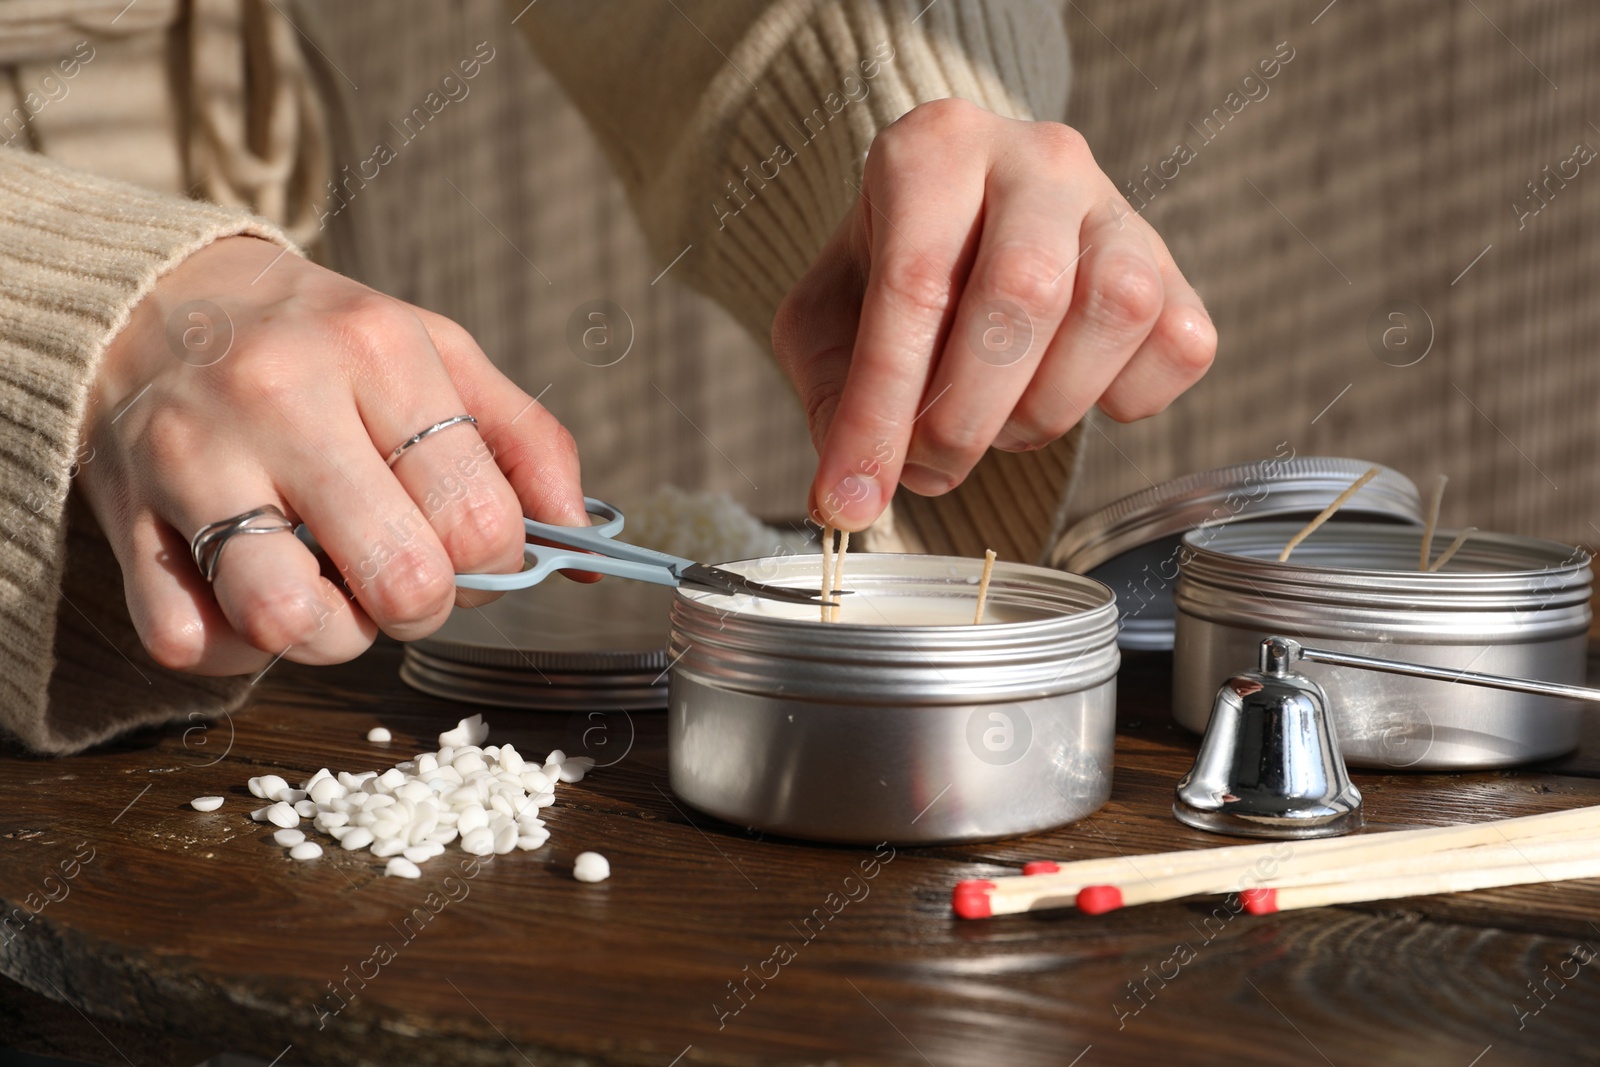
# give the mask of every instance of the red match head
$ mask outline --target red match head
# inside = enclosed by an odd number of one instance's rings
[[[1079,891],[1076,900],[1077,909],[1085,914],[1096,915],[1123,907],[1123,895],[1117,887],[1109,885],[1086,886]]]
[[[1032,861],[1025,864],[1022,870],[1023,875],[1027,876],[1058,873],[1060,869],[1059,864],[1054,861],[1044,860],[1040,861]]]
[[[974,919],[992,916],[990,894],[995,888],[993,881],[981,880],[967,880],[959,883],[954,887],[952,898],[952,907],[956,914],[965,919]]]
[[[1276,900],[1276,890],[1272,888],[1255,888],[1241,891],[1240,896],[1245,908],[1250,914],[1257,915],[1269,914],[1278,911]]]

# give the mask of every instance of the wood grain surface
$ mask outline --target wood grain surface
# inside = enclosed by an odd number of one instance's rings
[[[579,716],[489,711],[494,737],[527,752],[583,747],[616,763],[558,791],[549,846],[464,870],[459,850],[429,864],[418,882],[382,877],[382,860],[333,848],[319,862],[292,863],[250,817],[245,780],[271,771],[297,781],[319,768],[374,770],[419,751],[469,709],[408,691],[396,678],[399,648],[389,643],[341,668],[274,667],[250,709],[216,724],[151,732],[79,757],[46,761],[0,752],[0,908],[13,918],[3,933],[0,1043],[110,1064],[193,1064],[207,1051],[227,1050],[288,1064],[1081,1064],[1432,1064],[1593,1063],[1600,1020],[1600,962],[1572,963],[1600,947],[1600,882],[1574,882],[1257,917],[1231,914],[1217,899],[1144,907],[1092,918],[1069,911],[980,922],[954,921],[947,900],[956,879],[1002,873],[1028,859],[1100,856],[1231,843],[1181,827],[1169,815],[1172,785],[1191,760],[1195,741],[1167,718],[1167,659],[1131,655],[1122,670],[1114,797],[1093,819],[1049,834],[985,845],[883,851],[870,880],[861,876],[874,851],[766,839],[687,810],[667,791],[662,714]],[[1581,754],[1539,768],[1481,774],[1356,774],[1375,826],[1427,826],[1600,803],[1600,762]],[[610,857],[613,878],[595,886],[570,878],[573,855],[588,848]],[[228,797],[221,811],[197,814],[187,801],[210,792]],[[831,913],[851,874],[869,891]],[[365,731],[382,722],[396,734],[390,746],[368,744]]]

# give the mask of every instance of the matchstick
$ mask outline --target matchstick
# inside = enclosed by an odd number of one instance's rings
[[[1469,527],[1462,530],[1452,542],[1428,568],[1428,572],[1437,572],[1454,556],[1472,534],[1477,531],[1477,527]]]
[[[1367,881],[1527,864],[1540,865],[1600,853],[1600,836],[1588,829],[1519,841],[1512,840],[1441,851],[1418,850],[1401,857],[1362,858],[1331,852],[1304,858],[1292,857],[1270,870],[1203,871],[1156,878],[1133,878],[1121,883],[1086,886],[1075,896],[1076,907],[1087,914],[1100,914],[1117,908],[1180,899],[1185,897],[1246,891],[1245,881],[1250,881],[1249,889],[1276,888]]]
[[[957,915],[972,918],[1075,905],[1079,892],[1088,886],[1160,879],[1199,872],[1214,872],[1224,888],[1244,873],[1273,863],[1280,874],[1323,854],[1338,854],[1345,864],[1371,863],[1474,846],[1589,832],[1600,836],[1600,805],[1473,824],[1254,845],[1240,845],[1060,863],[1039,860],[1026,866],[1024,875],[964,881],[954,888],[953,902]]]
[[[838,548],[834,557],[832,577],[830,587],[830,596],[834,602],[831,608],[830,621],[839,622],[842,609],[842,596],[839,592],[842,588],[842,580],[845,557],[848,549],[850,534],[849,530],[841,530]]]
[[[993,569],[997,556],[993,549],[985,549],[985,560],[979,584],[975,613],[973,623],[978,624],[982,623],[985,605]]]
[[[1462,892],[1479,889],[1600,877],[1600,855],[1590,854],[1553,862],[1533,864],[1523,861],[1508,865],[1428,874],[1280,888],[1263,888],[1242,893],[1245,909],[1256,915],[1337,904]]]
[[[1380,473],[1381,467],[1373,466],[1344,491],[1290,540],[1278,557],[1278,561],[1286,562],[1293,550],[1322,525],[1363,487]]]
[[[1443,493],[1448,482],[1448,475],[1440,474],[1437,479],[1431,499],[1430,506],[1420,546],[1418,571],[1425,571],[1429,569],[1428,565],[1432,542],[1441,507]]]

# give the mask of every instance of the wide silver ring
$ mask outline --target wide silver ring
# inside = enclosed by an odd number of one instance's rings
[[[462,423],[476,424],[476,419],[469,414],[462,414],[436,423],[422,430],[408,438],[393,449],[387,459],[387,464],[392,468],[402,455],[408,450],[429,436],[443,430]]]
[[[268,534],[294,531],[294,525],[280,509],[273,505],[266,505],[238,515],[205,525],[191,539],[191,553],[197,567],[208,582],[213,582],[222,550],[231,538],[240,534]]]

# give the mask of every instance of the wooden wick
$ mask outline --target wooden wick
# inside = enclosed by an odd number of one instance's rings
[[[997,557],[996,552],[991,549],[985,549],[985,560],[979,584],[974,621],[974,625],[982,623],[986,599],[994,565]]]
[[[823,559],[821,589],[821,621],[825,623],[831,621],[831,605],[830,584],[832,569],[833,543],[834,528],[830,525],[824,525],[822,535],[822,551]]]
[[[1428,568],[1428,572],[1437,572],[1456,554],[1472,533],[1477,531],[1477,527],[1469,527],[1462,530],[1452,542]]]
[[[1441,508],[1442,498],[1448,479],[1448,475],[1440,474],[1437,479],[1431,500],[1419,553],[1419,571],[1426,571],[1430,569],[1428,563],[1433,538]]]
[[[849,530],[841,530],[838,549],[834,557],[830,594],[833,603],[831,608],[830,621],[839,623],[842,607],[842,596],[838,593],[842,588],[842,580],[845,557],[848,549],[850,534]]]
[[[1293,550],[1322,525],[1363,487],[1380,473],[1381,467],[1373,466],[1367,471],[1292,538],[1279,555],[1278,561],[1283,562],[1288,560]]]

